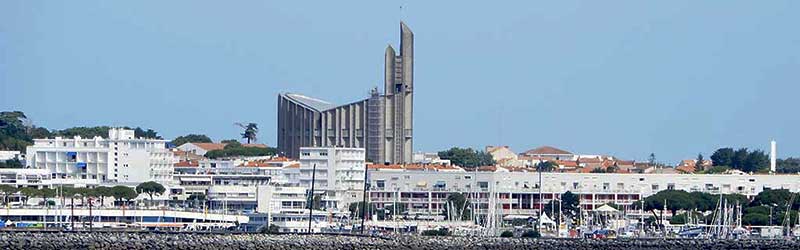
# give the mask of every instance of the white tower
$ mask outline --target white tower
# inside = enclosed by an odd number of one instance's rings
[[[775,173],[776,171],[777,152],[776,149],[776,143],[773,139],[771,142],[770,162],[770,169],[771,173]]]

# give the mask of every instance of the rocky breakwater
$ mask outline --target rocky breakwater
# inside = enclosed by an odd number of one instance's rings
[[[223,249],[304,249],[321,250],[344,249],[507,249],[511,250],[530,249],[590,249],[594,250],[605,249],[800,249],[800,242],[788,240],[689,240],[635,239],[598,240],[584,239],[536,239],[502,238],[400,236],[386,237],[368,237],[325,235],[275,235],[253,234],[200,234],[186,233],[178,234],[156,233],[90,232],[0,232],[0,249],[168,249],[200,249],[204,250]]]

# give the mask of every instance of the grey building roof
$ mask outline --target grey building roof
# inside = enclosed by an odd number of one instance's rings
[[[297,103],[308,107],[317,111],[323,111],[337,107],[334,104],[321,100],[306,96],[298,94],[288,93],[284,93],[283,96]]]

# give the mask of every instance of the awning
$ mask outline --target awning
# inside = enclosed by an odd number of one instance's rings
[[[593,210],[595,212],[618,212],[618,210],[612,207],[607,204],[605,204]]]

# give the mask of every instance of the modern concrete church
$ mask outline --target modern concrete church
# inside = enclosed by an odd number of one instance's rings
[[[402,21],[400,25],[401,32],[400,51],[399,56],[390,44],[385,51],[385,80],[384,93],[380,95],[377,89],[373,89],[369,98],[348,104],[337,106],[328,102],[298,94],[286,93],[280,94],[278,98],[278,122],[277,127],[278,151],[288,157],[299,158],[299,147],[350,147],[365,148],[367,160],[377,163],[408,163],[412,161],[413,139],[413,33]]]

